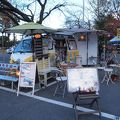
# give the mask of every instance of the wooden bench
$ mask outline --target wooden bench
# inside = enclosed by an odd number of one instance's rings
[[[14,64],[4,63],[0,63],[0,81],[8,81],[12,82],[12,85],[11,86],[13,90],[13,82],[17,82],[19,79],[19,64]]]

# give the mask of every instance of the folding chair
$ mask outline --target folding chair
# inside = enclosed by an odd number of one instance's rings
[[[63,98],[65,94],[65,91],[67,83],[67,78],[63,73],[62,71],[58,69],[59,70],[55,69],[57,70],[52,70],[51,72],[56,80],[57,84],[57,85],[54,92],[54,96],[58,95],[62,95]]]
[[[102,81],[101,82],[102,84],[105,80],[107,82],[107,86],[111,80],[112,83],[114,83],[112,80],[111,76],[113,72],[113,69],[111,68],[104,68],[105,75],[104,76]]]

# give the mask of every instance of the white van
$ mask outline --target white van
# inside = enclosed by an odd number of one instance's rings
[[[46,35],[42,34],[43,35],[37,34],[33,36],[28,36],[22,39],[21,41],[15,48],[11,55],[10,59],[10,63],[14,63],[29,62],[33,62],[34,57],[35,59],[36,53],[41,52],[42,49],[42,53],[40,54],[44,54],[48,56],[49,53],[49,56],[52,56],[53,52],[55,55],[54,46],[53,48],[53,43],[50,37]],[[39,40],[38,39],[43,42],[40,43],[42,44],[38,43],[36,47],[39,49],[35,52],[34,48],[35,46],[35,41]],[[38,37],[39,35],[39,39]],[[54,56],[53,58],[55,58]]]
[[[51,66],[56,66],[57,63],[56,63],[58,59],[58,62],[62,62],[62,61],[74,63],[79,56],[79,52],[77,46],[76,40],[74,39],[67,39],[67,41],[64,37],[64,39],[52,39],[48,37],[49,38],[45,38],[43,35],[42,38],[42,48],[43,54],[46,54],[47,53],[50,59],[50,62]],[[33,61],[35,54],[33,51],[34,44],[33,46],[33,44],[34,36],[30,36],[23,38],[20,43],[16,46],[12,54],[11,55],[10,59],[10,63],[14,63],[29,62],[33,62]],[[46,45],[48,50],[46,53]]]
[[[16,47],[11,55],[10,62],[11,63],[31,62],[32,62],[34,58],[38,58],[36,56],[37,53],[39,53],[38,56],[42,57],[40,59],[44,57],[47,58],[49,57],[50,59],[50,66],[56,66],[57,62],[57,61],[59,62],[76,63],[76,61],[82,65],[92,65],[97,63],[98,47],[98,41],[96,32],[92,31],[91,30],[88,34],[87,32],[77,34],[73,37],[74,36],[67,36],[69,37],[63,36],[49,36],[42,34],[40,39],[39,38],[35,38],[35,36],[30,36],[26,37],[23,39],[21,41]],[[41,40],[43,42],[38,44],[37,43],[36,47],[38,46],[39,47],[35,53],[32,49],[36,46],[33,44],[36,40],[37,42],[37,39]],[[82,36],[85,35],[84,39],[80,39],[80,36]]]
[[[14,63],[27,62],[32,62],[33,61],[33,57],[31,56],[33,56],[32,45],[32,36],[28,36],[30,37],[26,37],[23,39],[21,41],[14,49],[13,53],[11,55],[10,59],[10,63]]]

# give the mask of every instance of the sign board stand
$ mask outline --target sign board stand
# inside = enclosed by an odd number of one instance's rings
[[[18,85],[17,96],[19,95],[20,87],[25,87],[32,88],[32,95],[34,95],[34,90],[35,82],[36,68],[36,62],[24,62],[20,64],[20,72]]]
[[[78,92],[74,93],[73,94],[74,102],[73,107],[75,111],[75,114],[76,120],[79,120],[79,116],[83,114],[88,114],[99,113],[99,116],[100,120],[101,120],[101,112],[99,102],[99,95],[93,94],[82,94]],[[94,105],[96,104],[97,108],[97,110],[90,111],[86,112],[88,111],[82,112],[77,110],[77,106],[83,105],[87,105],[91,107],[90,108]],[[82,102],[85,101],[83,102],[87,101],[88,102],[88,101],[91,103],[89,103],[80,104],[81,100]]]
[[[74,69],[69,69],[67,70],[68,84],[68,91],[72,93],[73,94],[74,102],[73,107],[75,111],[75,114],[76,120],[78,120],[80,115],[83,114],[88,114],[99,113],[99,117],[101,120],[101,112],[99,102],[99,85],[98,79],[97,68],[72,68]],[[89,105],[87,106],[92,107],[95,103],[97,107],[97,110],[90,111],[86,111],[82,112],[77,110],[77,106],[80,106],[81,104],[84,105]]]

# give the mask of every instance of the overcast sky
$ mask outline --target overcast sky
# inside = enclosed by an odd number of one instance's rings
[[[56,11],[54,12],[50,15],[51,16],[47,18],[43,23],[44,25],[54,28],[60,28],[64,27],[65,17],[62,13],[57,11],[56,13]],[[78,5],[81,6],[81,10],[83,6],[83,0],[76,0],[72,1],[74,0],[69,0],[69,3],[73,3]],[[87,0],[84,0],[84,3],[85,7],[88,7]],[[76,9],[77,8],[71,7],[71,11],[72,9]],[[85,9],[85,14],[87,12]]]

